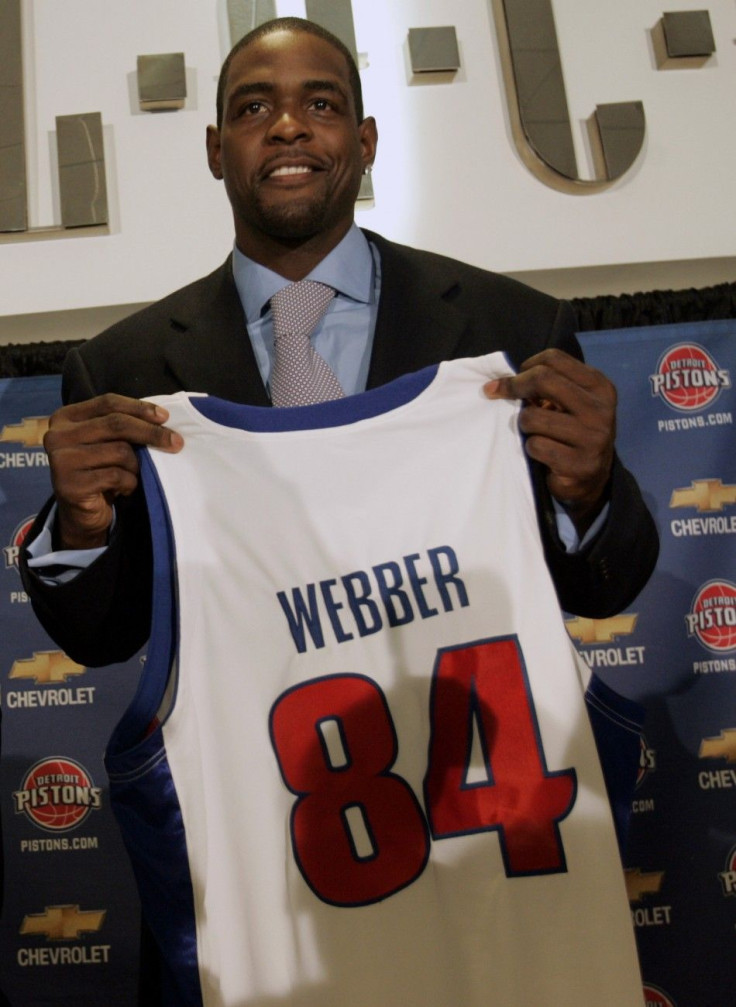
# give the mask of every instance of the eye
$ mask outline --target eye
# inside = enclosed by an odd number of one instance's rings
[[[244,116],[251,117],[261,114],[265,109],[265,105],[262,101],[251,99],[235,106],[233,117],[237,119]]]
[[[311,107],[317,111],[331,111],[335,107],[332,101],[326,98],[321,97],[313,99]]]

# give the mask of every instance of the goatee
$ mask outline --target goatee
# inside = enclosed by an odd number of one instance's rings
[[[329,200],[311,198],[302,200],[295,199],[280,205],[265,205],[258,199],[256,203],[256,216],[260,229],[265,233],[280,239],[304,240],[326,229],[329,222]]]

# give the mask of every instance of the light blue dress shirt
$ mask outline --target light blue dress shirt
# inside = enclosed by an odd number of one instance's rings
[[[351,395],[365,390],[370,362],[380,291],[380,259],[378,253],[354,223],[344,238],[306,278],[323,283],[334,288],[337,294],[311,336],[313,347],[330,365],[346,395]],[[268,387],[274,356],[273,318],[269,306],[270,298],[290,282],[271,270],[249,259],[235,247],[233,254],[233,270],[235,282],[245,313],[248,332],[264,384]]]

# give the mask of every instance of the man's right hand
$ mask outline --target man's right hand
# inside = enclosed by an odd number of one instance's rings
[[[169,414],[163,408],[152,403],[115,394],[108,394],[63,407],[50,416],[49,428],[44,438],[44,446],[49,458],[52,482],[58,507],[56,533],[57,549],[88,549],[105,545],[113,516],[113,504],[116,496],[129,496],[138,486],[139,468],[134,446],[149,446],[174,453],[182,449],[183,437],[164,426]]]

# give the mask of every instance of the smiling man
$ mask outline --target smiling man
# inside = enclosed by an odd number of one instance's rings
[[[656,531],[636,485],[614,456],[616,391],[602,375],[582,362],[570,307],[504,277],[392,243],[355,227],[352,216],[362,174],[375,158],[377,135],[374,119],[363,117],[359,72],[342,43],[309,21],[289,18],[268,22],[238,42],[223,66],[218,87],[218,125],[207,128],[208,163],[215,178],[224,180],[236,230],[234,252],[218,270],[113,327],[67,357],[63,383],[65,406],[53,416],[47,440],[55,496],[31,532],[21,564],[37,615],[57,642],[84,664],[98,665],[126,659],[145,642],[150,624],[151,557],[146,515],[139,491],[135,445],[179,451],[182,438],[165,426],[165,412],[143,401],[145,396],[187,388],[238,402],[269,406],[274,351],[270,298],[289,281],[309,276],[333,284],[337,293],[311,338],[349,395],[442,360],[503,350],[520,373],[488,393],[522,398],[527,451],[534,464],[535,488],[546,557],[563,608],[578,614],[602,617],[629,606],[653,569],[658,547]]]
[[[295,281],[306,275],[338,244],[351,226],[361,174],[374,163],[377,136],[374,118],[363,118],[358,80],[349,70],[348,56],[319,35],[303,32],[296,47],[292,36],[282,31],[268,33],[235,49],[227,61],[218,95],[218,124],[207,129],[207,146],[210,169],[214,177],[223,180],[233,211],[237,248],[245,255]],[[284,60],[284,45],[289,49],[289,60]]]
[[[363,115],[359,74],[348,51],[336,38],[308,21],[286,17],[265,24],[238,42],[223,66],[218,89],[217,124],[207,128],[207,159],[214,178],[222,181],[232,209],[235,237],[232,253],[218,270],[117,324],[68,356],[63,379],[64,406],[52,417],[46,441],[55,493],[26,539],[20,566],[35,609],[52,638],[76,661],[94,666],[128,659],[146,642],[152,620],[152,540],[139,479],[138,447],[147,446],[178,454],[184,442],[165,409],[145,397],[191,390],[245,405],[272,406],[276,362],[274,317],[281,293],[303,278],[334,291],[310,338],[347,399],[439,362],[504,351],[519,373],[488,384],[486,396],[524,400],[519,421],[531,463],[544,556],[563,608],[582,615],[603,617],[629,606],[652,572],[658,548],[655,528],[634,481],[614,453],[616,394],[607,378],[583,362],[569,306],[508,279],[441,256],[404,247],[356,227],[352,216],[362,176],[376,156],[377,132],[374,120]],[[369,637],[367,573],[337,564],[337,574],[318,575],[330,619],[347,604]],[[402,555],[407,583],[392,580],[396,561],[380,555],[375,594],[386,600],[410,589],[421,614],[430,611],[416,567],[416,554]],[[313,965],[294,1004],[397,1003],[404,1000],[355,999],[360,982],[351,977],[348,997]],[[171,1003],[237,1005],[267,1001],[218,988],[218,975],[205,975],[204,995],[186,980],[187,993],[172,994]],[[313,938],[302,902],[293,907],[295,961]],[[432,542],[429,555],[445,557],[433,572],[440,582],[463,583],[442,542]],[[251,989],[268,990],[271,1002],[291,1003],[281,981],[258,983],[255,971]],[[425,842],[425,826],[411,799],[406,805],[419,841]],[[322,908],[338,948],[342,928],[332,910]],[[348,592],[344,604],[331,590],[338,573]],[[383,717],[369,688],[364,699],[383,726]],[[373,971],[397,964],[370,956]],[[505,536],[504,528],[488,527],[489,542]],[[387,756],[377,771],[381,781],[389,777]],[[350,958],[340,957],[340,974],[350,973]],[[410,977],[403,976],[395,989],[410,989]],[[248,592],[249,571],[241,570],[243,591]],[[461,596],[446,612],[465,609]],[[232,513],[248,521],[233,498]],[[208,948],[208,961],[216,960],[220,950]],[[237,779],[248,767],[230,767]],[[477,989],[463,1004],[485,994]],[[390,785],[405,799],[401,784]],[[525,570],[512,572],[523,583]]]

